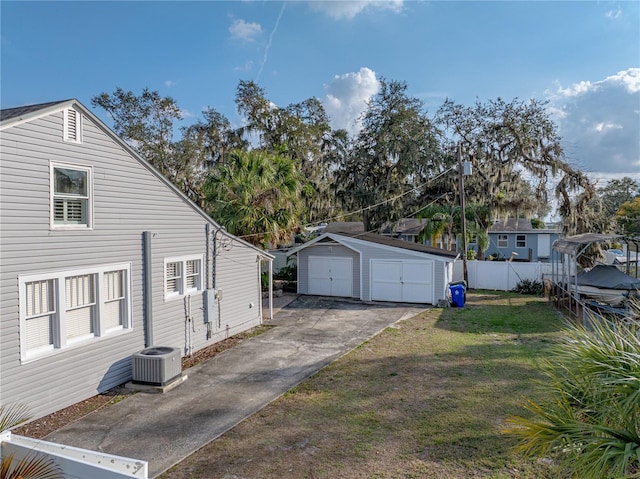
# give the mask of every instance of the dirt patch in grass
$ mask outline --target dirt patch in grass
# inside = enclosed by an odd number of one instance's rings
[[[525,397],[539,398],[532,379],[540,378],[537,366],[561,324],[557,313],[540,298],[500,293],[468,293],[466,308],[436,309],[398,323],[326,368],[197,452],[162,476],[167,479],[242,478],[246,479],[391,478],[512,478],[531,479],[558,477],[547,463],[525,460],[512,454],[513,439],[501,434],[509,414],[524,414],[520,406]]]

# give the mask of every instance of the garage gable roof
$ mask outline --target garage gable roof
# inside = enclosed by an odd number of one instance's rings
[[[401,249],[409,252],[437,256],[442,260],[447,261],[454,261],[459,255],[455,252],[396,239],[372,233],[347,234],[345,233],[338,234],[330,233],[326,233],[288,252],[289,255],[294,254],[301,250],[328,239],[335,241],[353,250],[358,250],[358,245],[362,246],[365,243],[373,243],[384,248],[391,249]]]

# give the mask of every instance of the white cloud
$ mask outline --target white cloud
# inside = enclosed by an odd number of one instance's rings
[[[596,124],[594,128],[596,132],[600,133],[613,129],[622,129],[623,127],[622,125],[610,123],[601,123],[603,122]]]
[[[551,103],[549,111],[559,126],[559,130],[568,159],[584,172],[605,176],[629,176],[640,179],[640,68],[631,68],[607,77],[599,81],[582,81],[566,88],[558,86],[555,94],[550,96]]]
[[[234,68],[234,71],[245,72],[250,72],[253,68],[254,64],[252,60],[250,60],[246,62],[241,66],[237,67]]]
[[[341,20],[342,19],[350,20],[366,10],[388,10],[398,14],[402,11],[404,4],[404,0],[363,0],[341,1],[312,1],[309,3],[312,10],[319,11],[335,19]]]
[[[616,19],[620,17],[622,15],[622,11],[619,5],[616,10],[610,10],[604,15],[608,18]]]
[[[363,67],[358,71],[335,76],[329,85],[325,85],[326,96],[323,102],[325,109],[331,120],[333,129],[345,129],[352,135],[356,134],[361,127],[359,116],[364,112],[371,97],[377,93],[379,88],[379,82],[376,77],[376,73],[369,68]]]
[[[171,88],[171,87],[176,85],[176,82],[175,82],[171,80],[166,80],[164,83],[167,88]]]
[[[262,28],[260,24],[255,22],[249,23],[242,19],[236,19],[229,28],[229,32],[231,33],[231,37],[234,39],[250,42],[255,41],[256,37],[262,33]]]

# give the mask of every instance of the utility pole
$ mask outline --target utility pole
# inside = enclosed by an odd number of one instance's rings
[[[468,279],[467,256],[466,227],[464,192],[464,175],[462,159],[462,147],[460,142],[457,149],[457,154],[459,174],[459,190],[461,214],[462,260],[463,258],[463,276],[466,286],[467,289],[469,284]]]

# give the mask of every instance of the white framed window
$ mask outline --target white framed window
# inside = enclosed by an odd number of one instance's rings
[[[131,313],[130,262],[116,265],[91,267],[80,270],[74,270],[35,275],[19,276],[20,338],[21,358],[23,362],[52,354],[76,344],[99,339],[120,330],[132,330]]]
[[[526,248],[526,235],[522,234],[523,235],[516,235],[516,247],[519,248]]]
[[[83,275],[71,276],[65,277],[65,283],[64,287],[65,295],[65,321],[66,337],[68,341],[73,341],[85,339],[92,337],[95,332],[94,326],[96,301],[95,280],[95,274],[85,274]]]
[[[82,114],[76,110],[71,108],[64,111],[63,130],[63,140],[67,142],[78,143],[82,143]]]
[[[54,319],[56,315],[56,298],[55,283],[53,279],[43,279],[45,280],[28,281],[23,284],[20,289],[24,291],[24,304],[22,310],[24,317],[24,327],[22,331],[25,336],[24,346],[30,351],[39,352],[52,350],[54,346]]]
[[[55,163],[51,163],[50,170],[51,183],[50,188],[51,193],[50,220],[52,229],[92,229],[92,168]]]
[[[101,323],[106,331],[111,331],[115,329],[121,329],[126,326],[126,320],[127,297],[125,289],[126,283],[126,270],[114,270],[112,271],[107,271],[103,273],[103,313],[101,316]]]
[[[508,247],[508,235],[506,234],[499,234],[498,237],[498,247],[500,248],[504,248]]]
[[[165,300],[173,299],[197,292],[202,290],[203,279],[202,274],[202,268],[203,260],[202,255],[185,256],[170,258],[166,258],[164,262],[165,292]]]

